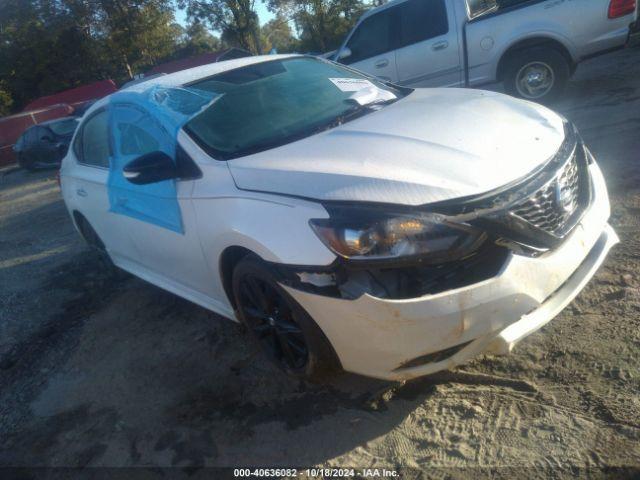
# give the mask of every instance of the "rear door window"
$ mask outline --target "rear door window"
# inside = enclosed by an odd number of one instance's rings
[[[449,31],[446,7],[444,0],[410,0],[401,4],[397,8],[399,17],[400,33],[400,43],[399,48],[417,43],[446,34]]]
[[[104,168],[109,168],[110,147],[109,142],[108,113],[105,109],[89,118],[84,124],[80,133],[81,140],[75,153],[80,153],[79,157],[79,161],[86,165]]]
[[[348,41],[347,46],[352,52],[350,56],[344,59],[344,63],[350,64],[364,60],[394,50],[393,39],[395,8],[389,8],[362,21]]]

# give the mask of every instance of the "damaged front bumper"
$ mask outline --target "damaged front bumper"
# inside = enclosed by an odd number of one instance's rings
[[[498,273],[488,279],[459,288],[409,299],[390,299],[376,297],[366,293],[352,300],[305,290],[282,284],[291,296],[306,309],[331,342],[345,370],[377,378],[399,381],[426,375],[458,365],[482,353],[506,354],[523,338],[539,329],[555,317],[580,292],[595,273],[618,238],[612,228],[607,224],[610,208],[604,180],[596,163],[589,166],[593,186],[593,201],[577,226],[557,248],[538,257],[510,253]]]

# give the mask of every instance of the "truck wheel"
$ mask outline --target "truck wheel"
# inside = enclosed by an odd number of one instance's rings
[[[340,363],[330,343],[318,326],[301,306],[280,286],[262,260],[252,254],[239,261],[233,272],[232,281],[233,293],[240,319],[247,328],[251,336],[273,365],[293,377],[301,378],[315,382],[324,382],[336,374],[340,369]]]
[[[515,53],[507,62],[504,79],[505,90],[510,94],[524,99],[538,101],[549,101],[557,98],[563,91],[570,76],[570,66],[561,53],[551,48],[533,48]]]

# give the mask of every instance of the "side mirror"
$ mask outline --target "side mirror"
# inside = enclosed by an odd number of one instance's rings
[[[338,61],[345,59],[351,56],[352,52],[350,48],[345,46],[339,51],[337,56],[336,59]]]
[[[123,175],[129,182],[139,185],[149,184],[177,178],[177,170],[174,162],[169,155],[160,151],[155,151],[150,153],[143,155],[129,162],[123,169]]]

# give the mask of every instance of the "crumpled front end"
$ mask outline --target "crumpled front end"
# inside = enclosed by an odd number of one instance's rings
[[[331,289],[331,273],[298,273],[299,283],[282,282],[294,299],[301,304],[314,319],[332,344],[345,370],[386,380],[405,380],[450,368],[483,353],[506,354],[520,340],[549,322],[581,291],[603,262],[609,250],[619,239],[607,223],[610,209],[605,183],[598,166],[592,161],[584,168],[590,182],[589,198],[569,232],[540,239],[542,243],[549,241],[549,248],[517,250],[501,237],[479,257],[479,264],[450,275],[447,290],[437,289],[407,298],[401,286],[391,295],[381,295],[372,282],[357,292],[344,281],[340,292]],[[558,201],[568,205],[571,200],[563,191],[557,191]],[[548,215],[543,219],[536,217],[528,220],[549,221]],[[562,231],[561,225],[555,225],[555,234]],[[444,277],[438,285],[447,285]]]

